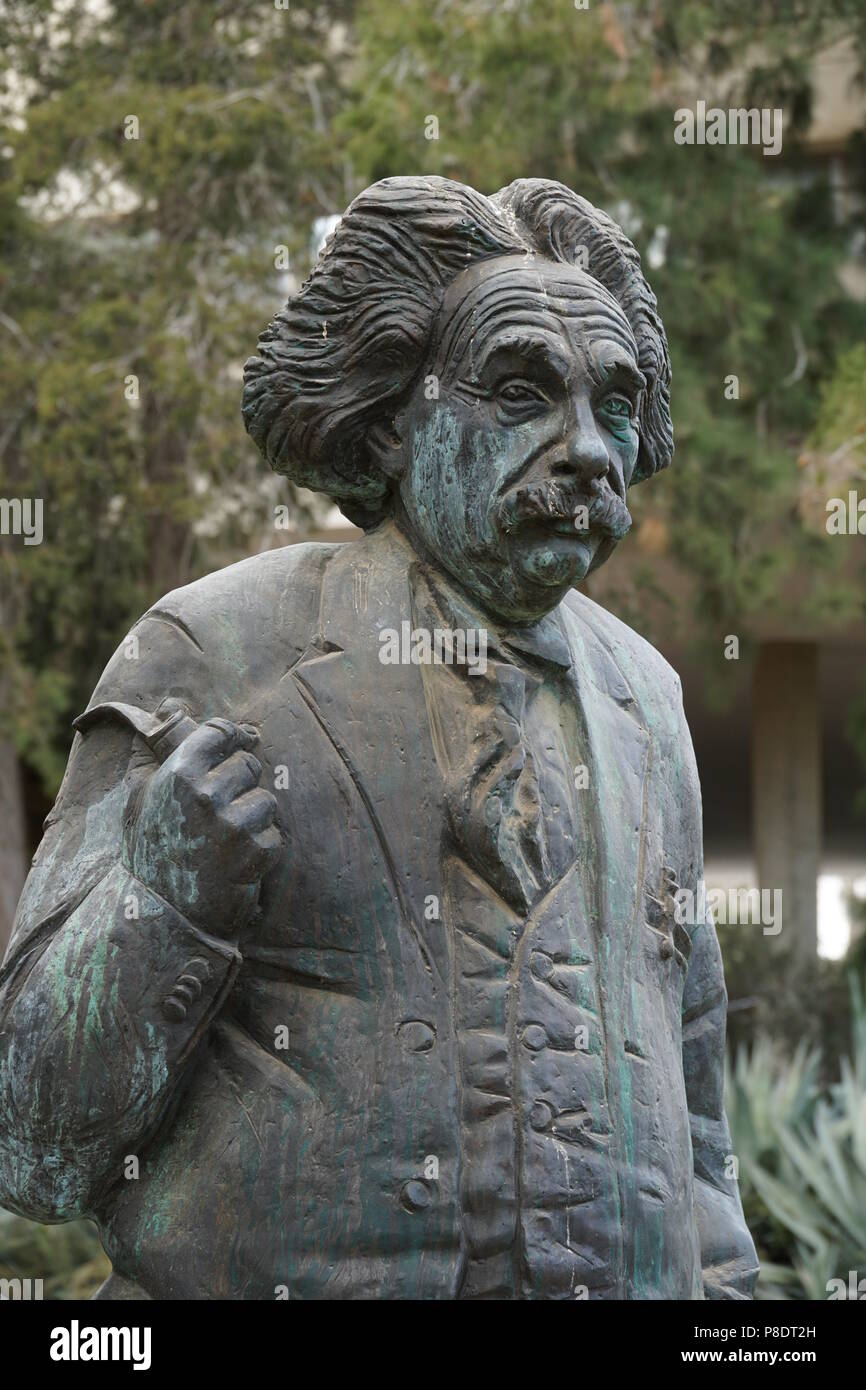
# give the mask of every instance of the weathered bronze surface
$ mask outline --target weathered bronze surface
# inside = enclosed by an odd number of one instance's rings
[[[386,179],[356,198],[306,284],[267,330],[246,370],[244,421],[274,468],[331,496],[367,533],[358,543],[275,548],[168,595],[147,612],[109,664],[79,725],[64,782],[23,895],[0,986],[0,1202],[38,1220],[95,1216],[115,1270],[101,1297],[748,1298],[757,1268],[731,1167],[722,1089],[726,996],[714,925],[677,921],[676,889],[697,890],[702,871],[700,792],[676,674],[645,641],[573,588],[628,531],[627,488],[670,462],[669,359],[662,325],[633,246],[605,215],[557,183],[523,179],[491,199],[445,179]]]

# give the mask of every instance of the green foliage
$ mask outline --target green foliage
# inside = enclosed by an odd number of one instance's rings
[[[830,1278],[841,1278],[847,1287],[849,1272],[866,1270],[866,1012],[861,985],[852,977],[852,1057],[842,1059],[840,1079],[822,1091],[817,1084],[821,1063],[819,1051],[802,1041],[791,1053],[777,1039],[759,1038],[749,1050],[741,1046],[727,1077],[727,1105],[746,1219],[758,1246],[763,1266],[757,1289],[758,1297],[826,1299]]]
[[[755,925],[730,923],[718,928],[728,994],[728,1044],[732,1053],[759,1043],[762,1037],[772,1038],[787,1056],[792,1056],[801,1045],[821,1054],[821,1081],[828,1084],[839,1079],[838,1060],[849,1048],[852,1023],[849,974],[866,980],[866,970],[853,950],[845,960],[805,959],[798,950],[779,939],[767,937]]]
[[[274,247],[288,246],[296,279],[308,269],[312,226],[376,177],[416,171],[440,172],[490,190],[526,174],[562,179],[621,219],[648,262],[671,342],[678,451],[671,474],[634,495],[640,525],[658,524],[678,573],[669,627],[696,633],[718,650],[719,632],[747,632],[750,617],[818,615],[829,624],[862,612],[862,583],[849,566],[850,546],[832,543],[804,512],[801,496],[813,473],[797,466],[805,443],[819,455],[861,406],[863,308],[846,297],[837,273],[863,217],[854,198],[848,222],[836,222],[826,182],[797,144],[809,111],[808,62],[826,38],[848,32],[866,54],[866,25],[853,0],[683,5],[667,0],[576,9],[562,0],[331,0],[295,0],[287,11],[255,0],[151,0],[147,5],[94,7],[86,0],[7,0],[0,15],[0,39],[11,63],[0,98],[0,495],[42,497],[47,535],[41,547],[0,546],[0,680],[4,692],[0,724],[53,793],[69,743],[69,722],[84,704],[108,654],[149,601],[207,569],[274,541],[272,505],[298,497],[265,472],[238,419],[240,365],[290,284],[274,265]],[[743,147],[677,147],[673,111],[702,98],[786,106],[784,154],[775,160]],[[619,606],[640,626],[645,606],[625,592]],[[739,377],[739,400],[725,399],[725,379]],[[429,115],[439,119],[439,139],[424,138]],[[130,377],[138,378],[139,401],[124,395]],[[126,139],[130,115],[138,118],[138,139]]]
[[[839,355],[833,373],[823,385],[813,436],[813,443],[826,451],[834,451],[850,443],[854,446],[853,477],[862,480],[866,477],[866,343],[859,343]]]
[[[745,1196],[750,1192],[753,1166],[772,1155],[780,1129],[801,1126],[812,1113],[819,1093],[820,1049],[801,1040],[791,1053],[774,1037],[761,1033],[750,1047],[741,1046],[737,1050],[727,1081],[728,1113],[732,1134],[737,1133],[737,1155],[749,1155],[749,1161],[740,1178],[741,1194]]]
[[[389,173],[422,170],[458,178],[489,191],[525,174],[562,180],[611,212],[634,238],[649,267],[671,344],[677,453],[671,474],[634,499],[640,522],[660,521],[669,540],[668,552],[683,577],[671,622],[718,650],[720,632],[745,632],[756,615],[799,623],[805,613],[830,623],[863,613],[863,585],[843,570],[848,552],[800,516],[798,455],[815,422],[819,390],[840,351],[866,334],[864,310],[848,301],[836,275],[861,214],[845,226],[834,220],[831,190],[799,144],[810,110],[809,65],[817,47],[843,32],[863,40],[863,14],[840,5],[639,3],[632,6],[595,5],[580,11],[557,0],[426,4],[426,0],[369,0],[358,17],[359,52],[352,103],[337,116],[360,183]],[[700,97],[710,104],[784,106],[784,154],[776,161],[746,147],[682,147],[673,143],[674,110]],[[622,574],[605,587],[605,598],[643,625],[630,603],[630,576]],[[857,399],[857,383],[847,377],[838,386],[848,403]],[[726,378],[739,380],[739,399],[725,399]],[[425,121],[438,118],[438,139],[425,139]]]
[[[46,1226],[0,1210],[0,1278],[42,1280],[45,1300],[78,1300],[90,1298],[99,1286],[109,1276],[111,1265],[101,1246],[96,1228],[89,1220]]]
[[[342,170],[328,178],[325,131],[340,91],[331,38],[343,7],[296,3],[286,12],[251,1],[113,6],[98,17],[87,0],[57,6],[46,0],[10,0],[0,16],[0,40],[11,61],[0,101],[0,496],[43,499],[45,540],[32,548],[10,538],[0,545],[0,736],[10,735],[51,796],[58,786],[70,740],[70,721],[83,707],[108,656],[143,609],[162,593],[217,565],[279,540],[272,523],[275,502],[293,502],[301,519],[310,514],[290,489],[269,476],[244,433],[239,412],[241,366],[263,326],[285,297],[288,278],[275,267],[275,247],[287,246],[299,275],[307,270],[311,222],[344,201]],[[138,139],[124,138],[130,115],[138,118]],[[131,377],[137,379],[138,399],[129,398]]]

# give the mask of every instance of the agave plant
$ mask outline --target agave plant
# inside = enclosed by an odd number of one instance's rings
[[[758,1291],[760,1297],[826,1299],[832,1278],[856,1290],[861,1271],[866,1276],[866,1008],[858,982],[852,977],[852,1056],[841,1061],[841,1079],[821,1095],[816,1082],[821,1066],[820,1049],[801,1047],[787,1060],[770,1039],[760,1039],[750,1050],[740,1049],[728,1076],[728,1105],[746,1215],[763,1256]]]
[[[759,1036],[751,1047],[739,1047],[734,1063],[727,1062],[726,1086],[728,1114],[736,1153],[739,1161],[741,1193],[745,1199],[755,1167],[774,1153],[778,1147],[778,1135],[782,1129],[797,1128],[809,1120],[820,1092],[818,1079],[821,1065],[821,1054],[818,1048],[801,1041],[789,1056],[780,1045],[767,1036]]]

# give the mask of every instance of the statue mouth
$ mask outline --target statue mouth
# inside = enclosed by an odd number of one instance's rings
[[[546,528],[558,536],[580,541],[585,540],[590,528],[578,526],[577,522],[582,518],[572,518],[564,519],[552,519]]]
[[[632,519],[625,503],[605,479],[593,479],[588,486],[575,482],[554,478],[528,484],[509,493],[498,506],[498,521],[500,530],[507,535],[524,526],[534,525],[562,537],[584,542],[591,531],[619,540],[629,531]]]

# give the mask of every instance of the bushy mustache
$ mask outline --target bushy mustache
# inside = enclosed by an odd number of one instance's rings
[[[535,521],[545,522],[574,519],[579,507],[587,507],[587,530],[594,529],[618,540],[625,536],[633,522],[627,506],[604,479],[592,479],[588,486],[577,481],[553,478],[528,484],[509,493],[502,501],[498,509],[498,523],[501,531],[507,534],[523,523]]]

